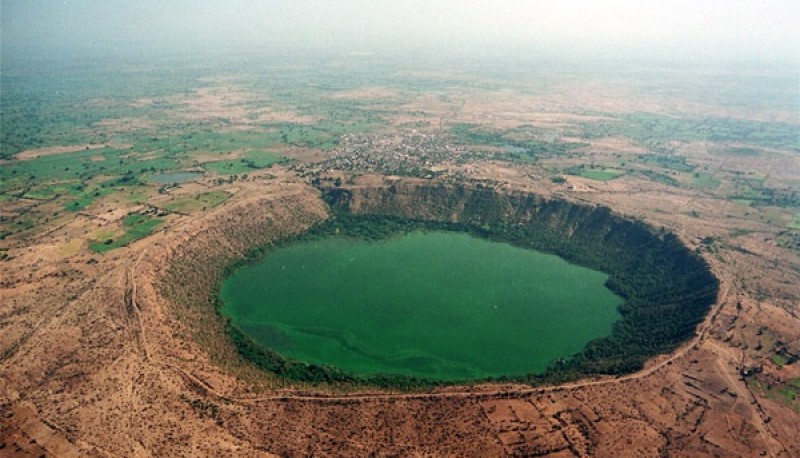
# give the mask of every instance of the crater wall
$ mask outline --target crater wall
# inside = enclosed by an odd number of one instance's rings
[[[649,357],[672,350],[691,337],[717,297],[718,283],[704,260],[685,246],[675,235],[617,215],[606,207],[576,203],[519,192],[502,192],[484,187],[433,184],[426,182],[404,180],[384,185],[365,186],[321,187],[322,200],[307,188],[302,198],[285,198],[236,206],[213,217],[206,229],[187,238],[171,261],[161,284],[162,291],[177,309],[195,309],[185,324],[206,344],[200,344],[218,361],[230,361],[239,356],[268,371],[301,381],[326,382],[351,382],[349,375],[328,367],[313,367],[284,359],[267,349],[260,348],[231,326],[225,327],[223,319],[216,313],[217,292],[227,269],[244,259],[264,255],[273,243],[289,238],[326,219],[346,223],[349,218],[378,220],[385,218],[443,223],[454,229],[469,231],[479,236],[556,254],[571,262],[608,273],[608,286],[626,300],[620,308],[621,318],[615,325],[611,335],[591,341],[582,352],[556,364],[543,374],[531,374],[522,381],[555,383],[596,374],[624,374],[640,369]],[[389,379],[377,381],[382,385],[416,385],[415,381],[404,380],[396,383]]]

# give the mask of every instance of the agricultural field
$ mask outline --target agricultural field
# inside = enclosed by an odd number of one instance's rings
[[[117,248],[125,246],[135,241],[149,236],[157,226],[164,222],[156,218],[152,218],[139,214],[130,214],[123,218],[122,223],[124,232],[115,238],[110,237],[89,243],[89,249],[94,252],[101,253]]]
[[[800,230],[800,213],[796,213],[793,217],[791,221],[789,222],[788,227],[792,229],[796,229]]]

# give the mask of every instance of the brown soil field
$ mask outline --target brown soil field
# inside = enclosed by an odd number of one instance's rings
[[[579,202],[607,205],[619,213],[672,229],[692,248],[704,248],[708,237],[718,238],[713,250],[702,251],[721,283],[719,298],[693,338],[671,354],[652,359],[642,371],[630,375],[582,380],[559,386],[532,386],[487,384],[439,388],[424,392],[355,390],[291,383],[260,371],[243,360],[229,342],[205,292],[220,281],[220,265],[243,255],[247,248],[299,232],[328,216],[317,190],[281,166],[237,184],[229,200],[208,212],[170,216],[154,235],[105,254],[92,253],[84,245],[88,235],[120,219],[129,208],[110,212],[103,206],[72,221],[8,243],[8,258],[0,263],[0,456],[118,457],[175,456],[725,456],[800,457],[800,415],[755,387],[754,380],[768,384],[798,376],[796,365],[780,367],[769,360],[778,346],[800,353],[799,260],[773,244],[779,230],[772,225],[734,217],[736,209],[705,193],[664,187],[631,176],[605,183],[570,177],[567,183],[557,185],[510,164],[478,162],[460,166],[474,178],[494,179],[500,189],[525,191]],[[197,94],[212,112],[231,117],[221,94]],[[395,179],[363,175],[352,186],[375,186]],[[480,100],[466,107],[463,118],[481,115]],[[556,120],[530,118],[526,122],[548,124]],[[747,232],[734,237],[730,232],[745,225]],[[687,208],[700,209],[701,218],[690,215]],[[776,157],[774,167],[779,170],[786,158]],[[607,143],[608,152],[619,145]]]
[[[43,156],[60,154],[84,150],[97,149],[109,146],[104,144],[89,144],[88,145],[60,146],[39,148],[20,152],[15,155],[15,158],[19,160],[28,160],[37,158]]]

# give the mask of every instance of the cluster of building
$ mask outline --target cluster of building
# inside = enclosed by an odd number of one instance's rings
[[[333,170],[359,172],[371,172],[389,175],[410,176],[424,178],[432,178],[443,174],[441,169],[436,167],[465,153],[467,148],[443,140],[441,136],[430,134],[413,133],[409,134],[383,135],[349,134],[342,137],[339,145],[330,158],[317,163],[297,166],[300,171],[312,171],[322,173]]]

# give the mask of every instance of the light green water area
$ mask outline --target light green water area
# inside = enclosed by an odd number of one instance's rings
[[[616,309],[623,301],[604,286],[607,274],[567,263],[559,257],[454,232],[415,232],[379,242],[331,236],[320,240],[297,242],[277,249],[257,263],[239,269],[224,282],[221,294],[224,304],[221,312],[252,339],[284,356],[301,361],[336,367],[358,375],[402,374],[447,381],[542,372],[550,362],[578,353],[590,340],[610,334],[613,323],[620,317]]]
[[[148,178],[149,181],[160,184],[170,184],[177,183],[179,184],[197,179],[203,176],[203,172],[187,171],[177,171],[173,172],[153,173]]]

